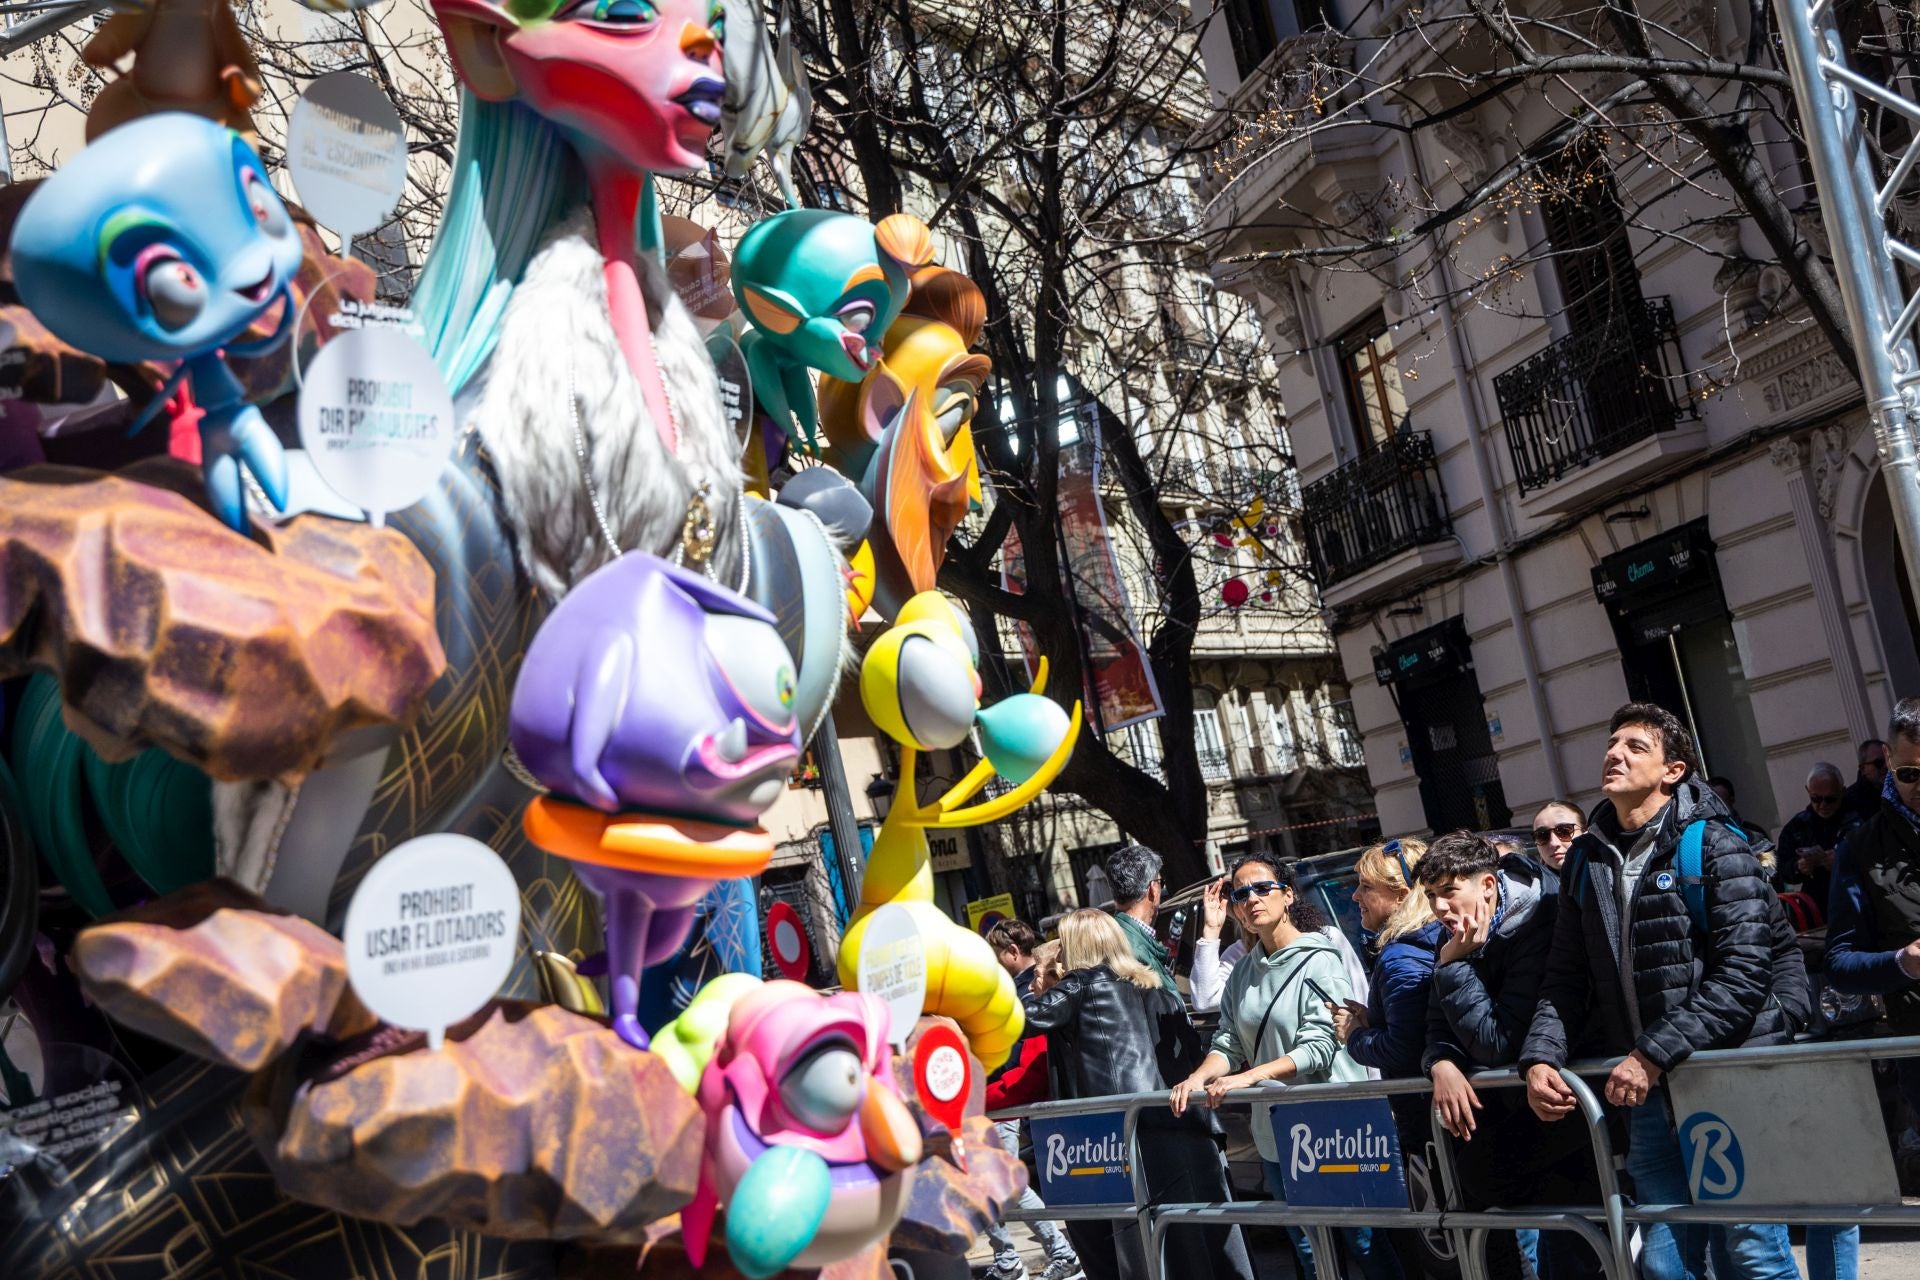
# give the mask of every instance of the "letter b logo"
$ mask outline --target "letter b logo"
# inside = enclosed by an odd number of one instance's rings
[[[1744,1182],[1744,1169],[1740,1146],[1731,1126],[1721,1118],[1709,1112],[1696,1112],[1685,1120],[1680,1129],[1682,1145],[1687,1157],[1689,1187],[1696,1202],[1731,1200],[1738,1195]]]

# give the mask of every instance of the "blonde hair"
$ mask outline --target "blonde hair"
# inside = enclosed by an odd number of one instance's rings
[[[1435,918],[1424,891],[1409,883],[1407,875],[1427,852],[1426,842],[1416,839],[1400,839],[1397,854],[1387,852],[1386,843],[1376,844],[1367,849],[1356,862],[1356,871],[1362,879],[1404,894],[1399,904],[1376,935],[1376,945],[1381,947],[1402,936],[1417,930]]]
[[[1126,936],[1112,916],[1098,909],[1079,909],[1065,916],[1059,921],[1059,934],[1065,966],[1070,972],[1105,965],[1120,978],[1142,988],[1152,989],[1161,986],[1159,975],[1155,970],[1134,958]]]

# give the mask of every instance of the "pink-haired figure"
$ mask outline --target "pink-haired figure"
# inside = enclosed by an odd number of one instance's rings
[[[728,1251],[734,1266],[748,1277],[769,1276],[790,1266],[816,1268],[854,1256],[890,1232],[904,1209],[905,1171],[923,1156],[920,1127],[894,1084],[888,1009],[877,997],[855,991],[826,996],[795,981],[774,981],[755,986],[732,1002],[725,1029],[700,1077],[697,1096],[709,1122],[700,1191],[681,1219],[689,1257],[698,1267],[704,1260],[715,1209],[725,1206]]]

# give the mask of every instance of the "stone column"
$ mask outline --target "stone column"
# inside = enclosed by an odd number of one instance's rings
[[[1847,608],[1839,588],[1837,569],[1827,525],[1808,486],[1803,445],[1794,439],[1779,439],[1771,445],[1770,460],[1782,471],[1796,528],[1799,533],[1808,567],[1816,606],[1826,638],[1843,715],[1854,742],[1877,736],[1866,698],[1863,675]]]

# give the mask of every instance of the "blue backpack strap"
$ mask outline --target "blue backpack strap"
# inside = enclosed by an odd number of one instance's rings
[[[1684,830],[1679,845],[1676,863],[1676,872],[1680,880],[1681,890],[1688,912],[1698,930],[1704,935],[1708,933],[1708,926],[1703,845],[1708,822],[1705,818],[1689,823]],[[1729,828],[1740,834],[1739,829],[1728,822]]]

